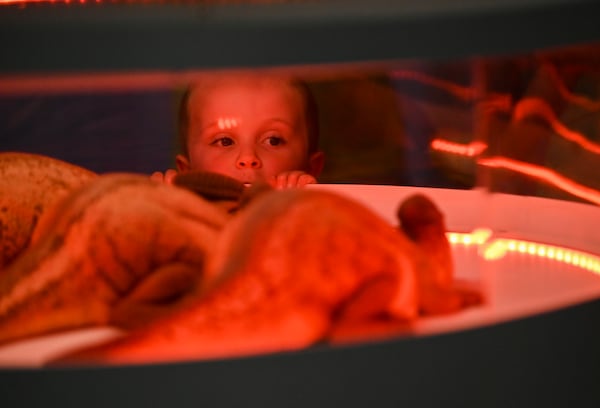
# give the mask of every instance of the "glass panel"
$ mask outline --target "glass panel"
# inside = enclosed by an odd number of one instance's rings
[[[356,198],[396,225],[398,202],[417,191],[424,192],[442,209],[453,256],[454,277],[468,288],[483,292],[487,308],[479,309],[480,314],[459,315],[454,327],[493,321],[544,307],[556,307],[574,299],[561,297],[561,284],[568,281],[582,297],[597,296],[600,290],[595,274],[600,273],[600,247],[598,207],[600,203],[600,178],[597,171],[600,151],[600,44],[578,45],[498,56],[431,59],[421,58],[390,61],[251,68],[203,69],[196,67],[185,71],[99,72],[3,75],[0,79],[0,150],[36,153],[57,158],[100,173],[131,172],[147,175],[181,166],[177,156],[184,153],[179,139],[181,106],[188,85],[217,77],[237,77],[259,74],[271,79],[292,77],[305,83],[314,99],[318,113],[319,146],[326,161],[315,188],[328,188]],[[229,115],[210,124],[220,129],[210,146],[233,143],[229,129],[241,127],[238,117]],[[248,119],[263,114],[268,103],[239,94],[236,109],[247,103]],[[441,330],[434,320],[414,327],[419,334]],[[277,132],[267,148],[287,143]],[[209,102],[199,97],[205,110]],[[512,276],[505,271],[526,272]],[[547,279],[548,286],[540,286],[541,279]],[[530,302],[545,299],[542,306]],[[270,93],[262,88],[261,99]]]

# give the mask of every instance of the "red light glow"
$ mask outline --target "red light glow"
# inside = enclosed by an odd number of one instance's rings
[[[491,158],[483,158],[476,161],[480,165],[495,168],[501,168],[517,172],[539,180],[554,186],[573,195],[589,201],[600,206],[600,193],[596,190],[577,183],[563,176],[548,168],[503,157],[493,157]]]
[[[435,139],[431,142],[430,147],[435,150],[469,157],[474,157],[479,155],[488,148],[485,143],[479,141],[475,141],[468,144],[457,143],[442,139]]]
[[[568,89],[560,75],[557,69],[553,65],[547,64],[544,68],[551,77],[554,82],[554,84],[562,97],[571,104],[579,106],[590,111],[596,111],[600,109],[600,101],[595,101],[582,95],[577,94]]]
[[[477,229],[470,233],[447,232],[447,237],[451,245],[473,246],[474,245],[481,248],[481,253],[484,259],[490,261],[500,259],[505,256],[508,252],[514,252],[547,259],[553,261],[575,266],[593,273],[600,275],[600,257],[596,255],[585,252],[559,246],[524,240],[502,238],[498,238],[490,240],[491,235],[491,231],[486,229]]]
[[[419,82],[431,86],[435,88],[442,89],[452,95],[464,101],[475,101],[481,99],[481,90],[474,86],[462,86],[448,80],[439,79],[420,72],[408,70],[396,70],[391,73],[392,78],[402,80],[409,80]],[[485,95],[485,99],[494,100],[496,106],[504,108],[511,106],[511,96],[507,94],[491,93]]]
[[[28,4],[40,3],[65,4],[79,4],[94,3],[98,4],[102,3],[109,4],[159,4],[175,3],[180,4],[199,4],[206,3],[202,0],[178,0],[174,2],[167,0],[95,0],[91,1],[85,0],[0,0],[0,6],[7,5],[19,5],[24,8]],[[225,4],[232,3],[227,0],[214,0],[209,2],[210,5]],[[256,3],[267,4],[280,2],[276,0],[257,0]]]
[[[5,5],[18,5],[25,6],[28,4],[44,3],[61,4],[81,4],[83,5],[89,2],[86,0],[0,0],[0,6]],[[156,4],[167,3],[167,0],[101,0],[94,0],[94,3],[98,4],[103,3],[133,3]],[[190,3],[195,0],[189,0]]]
[[[488,167],[505,169],[517,172],[539,180],[569,193],[580,198],[582,198],[595,204],[600,205],[600,193],[596,190],[578,183],[548,168],[500,156],[496,157],[477,159],[477,164]],[[487,147],[487,145],[478,141],[467,144],[456,143],[441,139],[434,139],[429,146],[437,151],[469,157],[475,157],[480,155]],[[597,149],[600,154],[600,146],[594,144],[588,141],[587,145],[588,149]]]
[[[554,112],[547,102],[542,99],[533,97],[521,100],[515,107],[513,116],[513,120],[519,121],[531,116],[538,116],[545,120],[558,135],[569,141],[576,143],[584,149],[595,154],[600,154],[600,145],[592,142],[583,135],[568,128],[558,120]]]

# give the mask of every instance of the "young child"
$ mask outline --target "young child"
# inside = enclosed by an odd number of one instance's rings
[[[181,151],[176,157],[177,171],[170,169],[164,173],[156,172],[150,177],[155,180],[170,183],[177,172],[194,171],[210,171],[230,176],[248,185],[258,181],[265,181],[277,188],[297,187],[316,182],[324,163],[324,154],[318,147],[318,121],[315,103],[306,85],[299,81],[287,78],[254,74],[222,74],[205,78],[189,87],[182,100],[179,116],[179,132]]]

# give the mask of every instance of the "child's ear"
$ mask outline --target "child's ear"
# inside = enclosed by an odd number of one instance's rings
[[[185,172],[189,170],[190,166],[189,161],[187,157],[181,154],[177,154],[179,155],[176,155],[176,165],[178,172]]]
[[[308,173],[312,175],[313,177],[317,178],[321,173],[323,169],[324,165],[324,152],[318,151],[313,153],[309,156],[308,169]]]

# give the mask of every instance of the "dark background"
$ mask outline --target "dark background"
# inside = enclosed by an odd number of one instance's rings
[[[135,172],[149,174],[154,171],[168,169],[175,154],[174,137],[174,103],[171,91],[110,92],[22,95],[0,98],[0,151],[20,151],[42,154],[67,161],[100,173],[111,172]]]

